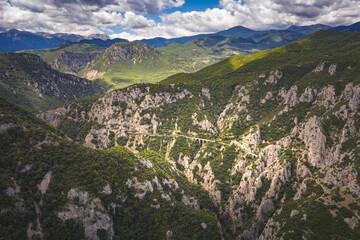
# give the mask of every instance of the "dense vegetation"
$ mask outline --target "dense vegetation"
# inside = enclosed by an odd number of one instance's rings
[[[181,44],[177,43],[170,44],[164,47],[158,48],[159,51],[165,53],[171,53],[190,60],[194,66],[194,70],[203,68],[231,56],[238,54],[248,55],[267,49],[279,47],[296,40],[304,36],[304,34],[291,31],[277,31],[268,31],[258,32],[254,31],[250,34],[241,34],[238,36],[225,36],[221,34],[217,35],[207,36],[203,38],[198,38]]]
[[[124,148],[118,147],[106,151],[89,149],[65,139],[64,135],[31,114],[26,112],[1,98],[0,105],[1,146],[0,151],[1,179],[0,234],[5,239],[24,239],[31,223],[33,231],[38,231],[35,235],[41,236],[45,239],[79,239],[84,238],[84,227],[81,217],[62,222],[58,216],[58,212],[64,211],[71,201],[66,196],[70,189],[78,189],[88,193],[91,199],[99,198],[104,208],[96,210],[108,214],[113,222],[114,239],[147,239],[151,238],[164,239],[168,231],[172,232],[174,239],[220,239],[219,231],[213,207],[206,192],[198,186],[188,183],[186,179],[157,153],[148,151],[135,155]],[[145,195],[143,199],[136,197],[137,190],[128,186],[127,182],[135,177],[140,183],[148,181],[153,185],[154,191],[145,190]],[[45,193],[40,192],[38,185],[49,170],[52,174],[49,186]],[[185,195],[197,199],[200,209],[195,210],[183,204],[182,199]],[[163,184],[164,178],[176,181],[179,187]],[[111,194],[104,194],[103,189],[108,183],[112,190]],[[103,236],[109,235],[108,231],[98,230],[97,235]],[[147,160],[151,165],[150,169],[141,162]],[[152,180],[156,178],[160,181],[161,188]],[[164,194],[169,196],[169,200],[162,198]],[[206,230],[202,227],[201,223],[206,223]],[[36,212],[36,205],[40,210],[41,214]],[[19,189],[13,193],[10,189]],[[42,230],[38,232],[40,225]]]
[[[39,57],[35,55],[22,53],[21,54],[13,53],[0,54],[0,95],[30,111],[37,113],[55,107],[68,101],[101,94],[106,90],[97,84],[88,80],[71,75],[62,73],[53,69]]]
[[[105,53],[107,48],[108,53],[113,47],[108,43],[127,42],[122,39],[116,39],[103,41],[98,39],[96,40],[83,40],[77,43],[65,42],[53,48],[36,50],[28,50],[24,52],[36,54],[40,56],[53,67],[62,72],[75,74],[79,76],[95,79],[105,87],[114,89],[128,86],[135,83],[155,83],[173,74],[181,72],[194,72],[207,66],[211,65],[228,57],[238,54],[252,54],[260,51],[285,45],[317,30],[328,26],[316,26],[300,27],[284,30],[255,31],[240,27],[236,27],[216,34],[202,35],[171,39],[164,39],[160,38],[144,40],[142,41],[150,46],[156,47],[159,52],[152,52],[146,57],[140,57],[134,52],[133,59],[123,59],[123,61],[115,61]],[[93,69],[99,72],[99,75],[92,75],[86,74]],[[139,44],[134,42],[127,45]]]
[[[358,117],[360,61],[360,35],[356,33],[345,34],[326,31],[320,31],[280,48],[266,50],[249,56],[237,55],[194,73],[182,73],[174,75],[156,84],[140,84],[108,93],[100,98],[74,102],[67,105],[69,111],[56,117],[57,123],[47,120],[57,126],[73,139],[94,148],[109,149],[117,145],[129,148],[133,151],[156,151],[193,182],[199,184],[208,191],[220,214],[219,218],[226,238],[255,239],[270,233],[272,238],[297,239],[307,238],[322,239],[358,239],[360,230],[359,225],[353,223],[359,220],[358,210],[359,156],[358,146],[360,125]],[[326,231],[326,226],[332,226],[331,231]]]

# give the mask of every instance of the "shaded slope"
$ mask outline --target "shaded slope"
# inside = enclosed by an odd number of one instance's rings
[[[290,26],[287,30],[288,30],[300,33],[307,35],[308,35],[320,30],[327,30],[331,28],[331,27],[326,25],[320,24],[314,24],[316,25],[302,26],[298,26],[294,25]]]
[[[0,33],[0,53],[5,52],[12,52],[27,49],[37,49],[53,47],[58,45],[64,41],[63,39],[57,37],[47,38],[33,33],[22,31],[10,30],[6,32]]]
[[[348,26],[340,26],[331,28],[330,30],[338,32],[359,32],[360,30],[360,22],[359,22],[352,24]]]
[[[40,112],[72,100],[101,94],[106,90],[95,83],[85,79],[59,72],[53,69],[38,56],[30,54],[5,53],[0,55],[0,96],[4,97],[25,108],[33,112]]]
[[[189,183],[184,177],[159,155],[154,152],[148,151],[136,155],[121,147],[106,151],[89,149],[69,141],[61,134],[38,118],[0,97],[0,144],[0,177],[2,183],[0,197],[0,234],[6,239],[44,238],[49,239],[114,239],[122,238],[129,239],[146,239],[151,238],[164,239],[168,236],[178,239],[220,239],[219,229],[207,193],[199,187]]]
[[[81,40],[79,43],[65,42],[55,47],[46,49],[19,51],[23,52],[35,54],[41,57],[55,69],[60,71],[66,73],[77,75],[92,61],[105,52],[105,50],[113,44],[117,42],[127,42],[126,40],[117,38],[110,40],[111,39],[105,40],[98,39],[88,40]]]

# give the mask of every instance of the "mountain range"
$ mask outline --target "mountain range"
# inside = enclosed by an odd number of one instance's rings
[[[354,224],[358,218],[359,199],[357,141],[360,134],[358,126],[359,73],[358,60],[354,53],[360,49],[360,34],[345,34],[321,31],[281,48],[262,52],[249,56],[236,56],[195,73],[174,75],[156,85],[137,85],[111,92],[97,100],[83,104],[79,102],[43,113],[42,117],[80,143],[93,148],[107,149],[119,145],[127,147],[136,152],[151,150],[161,153],[174,166],[185,174],[190,182],[196,183],[207,189],[214,204],[218,207],[223,228],[230,238],[257,239],[283,238],[287,239],[316,238],[342,238],[356,239],[360,233],[359,225]],[[73,126],[82,126],[85,122],[98,123],[100,127],[79,128]],[[86,108],[86,113],[79,110]],[[81,136],[73,133],[82,132]]]
[[[60,33],[52,34],[42,32],[36,33],[11,29],[0,33],[0,41],[1,45],[0,52],[12,52],[29,49],[41,49],[58,46],[62,41],[75,42],[79,42],[89,40],[101,40],[105,41],[111,38],[106,34],[95,34],[87,36],[84,36],[73,34]],[[184,43],[195,39],[208,37],[213,35],[217,35],[229,37],[235,36],[244,38],[248,38],[255,34],[262,32],[266,34],[267,31],[257,31],[240,26],[238,26],[212,34],[204,34],[168,39],[159,37],[151,39],[142,39],[141,41],[155,48],[162,47],[174,43]],[[329,30],[341,32],[358,32],[360,28],[359,23],[355,23],[348,26],[343,26],[331,27],[326,25],[318,24],[307,26],[291,26],[287,29],[281,31],[290,31],[305,35],[308,35],[319,30]],[[269,30],[273,32],[278,30]]]
[[[34,33],[26,31],[20,31],[15,29],[11,29],[4,32],[0,32],[0,53],[7,52],[15,52],[20,50],[35,49],[42,49],[47,48],[54,47],[60,44],[65,41],[74,42],[79,42],[89,40],[100,40],[104,41],[109,40],[109,36],[106,34],[95,34],[84,37],[84,36],[73,34],[59,33],[53,34],[41,32],[37,33]]]
[[[0,235],[5,239],[254,239],[360,239],[360,53],[360,35],[357,31],[359,23],[333,28],[324,25],[292,26],[285,30],[256,31],[239,26],[214,34],[168,40],[157,39],[152,42],[117,40],[83,39],[78,42],[63,42],[54,47],[17,53],[0,53],[0,170],[1,187],[0,196]]]
[[[111,52],[116,46],[115,42],[127,42],[122,39],[104,40],[97,39],[89,40],[81,40],[76,43],[65,42],[54,48],[26,51],[25,52],[36,54],[40,56],[57,70],[75,75],[92,79],[96,79],[105,87],[112,89],[123,87],[136,83],[147,82],[156,82],[161,80],[166,77],[179,72],[193,72],[236,54],[251,54],[266,49],[275,48],[296,40],[316,30],[330,27],[323,25],[312,25],[314,26],[296,27],[295,26],[288,28],[294,30],[282,30],[256,31],[241,27],[237,27],[222,31],[216,34],[206,35],[202,35],[165,40],[160,38],[140,41],[149,44],[146,49],[157,46],[158,55],[153,55],[144,62],[138,61],[134,58],[123,61],[109,61],[105,52]],[[136,51],[131,55],[138,55]],[[135,46],[133,50],[139,49]]]

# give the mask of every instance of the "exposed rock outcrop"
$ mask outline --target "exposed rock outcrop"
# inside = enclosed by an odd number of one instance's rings
[[[66,210],[58,213],[59,218],[64,221],[70,219],[74,219],[82,223],[84,227],[85,236],[90,239],[99,240],[97,233],[98,230],[103,229],[106,231],[109,238],[112,239],[113,235],[114,235],[112,218],[111,220],[110,216],[106,212],[101,202],[98,198],[92,199],[87,192],[81,191],[77,189],[72,189],[68,192],[67,197],[69,201],[65,207]],[[78,199],[78,204],[72,202],[76,199]]]
[[[51,176],[52,172],[50,171],[47,173],[46,174],[41,182],[38,186],[38,187],[42,194],[45,194],[48,188],[51,178]]]

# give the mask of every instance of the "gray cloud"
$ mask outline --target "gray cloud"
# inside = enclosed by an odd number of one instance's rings
[[[113,26],[138,29],[154,26],[155,22],[146,18],[141,14],[151,14],[169,8],[180,6],[184,3],[184,0],[146,0],[142,1],[124,0],[31,0],[13,0],[11,4],[4,2],[0,2],[0,28],[8,29],[13,28],[32,31],[67,32],[84,34],[101,33],[98,28],[103,29]]]
[[[307,25],[319,23],[331,25],[347,25],[360,20],[360,7],[359,0],[244,0],[242,5],[240,0],[219,0],[219,8],[207,9],[203,11],[175,12],[168,14],[161,14],[162,10],[182,6],[186,0],[52,0],[12,0],[12,6],[5,1],[0,2],[0,28],[7,29],[14,28],[22,30],[86,34],[101,33],[100,29],[109,30],[109,27],[115,26],[130,30],[136,34],[122,33],[115,35],[133,39],[159,37],[174,37],[214,32],[240,25],[250,28],[257,29],[284,28],[294,24],[299,25]],[[160,12],[161,23],[145,18],[144,14],[155,14]]]
[[[183,0],[141,0],[143,1],[135,0],[50,0],[50,2],[58,7],[65,7],[65,8],[73,6],[74,4],[84,6],[90,6],[96,9],[110,8],[113,10],[124,12],[129,11],[145,14],[155,14],[165,9],[176,7],[183,5],[185,1]]]
[[[274,0],[274,4],[275,4],[279,5],[275,9],[280,12],[285,12],[292,15],[301,17],[306,18],[313,18],[318,16],[324,12],[328,8],[332,6],[337,3],[335,1],[323,0],[312,1],[304,0],[294,1],[278,0]]]

